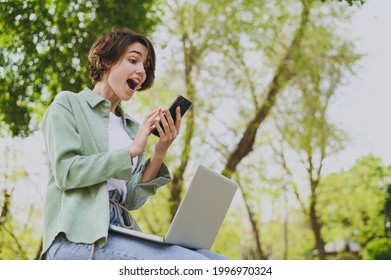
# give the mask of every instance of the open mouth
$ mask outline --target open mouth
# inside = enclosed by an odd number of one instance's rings
[[[136,90],[136,88],[138,84],[138,82],[132,79],[128,79],[127,82],[128,85],[130,89],[134,90],[132,91]]]

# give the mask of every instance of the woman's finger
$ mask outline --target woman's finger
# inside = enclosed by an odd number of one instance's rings
[[[161,112],[158,110],[156,110],[146,115],[146,122],[148,122],[150,124],[154,123],[153,122],[159,114]]]
[[[181,111],[179,105],[176,109],[176,118],[175,125],[177,133],[178,134],[179,134],[181,121],[181,113],[180,113]]]
[[[166,111],[165,112],[165,116],[170,129],[170,137],[171,139],[176,137],[178,133],[178,130],[176,124],[173,119],[170,111],[168,110]],[[179,107],[176,108],[176,112],[177,114],[178,110]],[[177,121],[178,117],[178,115],[176,118]]]
[[[168,134],[170,132],[170,128],[168,123],[166,115],[167,111],[168,110],[164,109],[160,112],[160,121],[165,134]]]
[[[164,137],[164,131],[160,124],[162,123],[157,120],[155,120],[154,123],[153,127],[156,128],[157,132],[158,131],[160,139],[163,137]]]
[[[172,117],[171,113],[168,109],[165,113],[166,119],[170,127],[175,127],[174,121]]]

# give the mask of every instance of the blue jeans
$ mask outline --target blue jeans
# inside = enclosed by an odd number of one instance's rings
[[[93,247],[89,244],[69,242],[63,234],[57,237],[45,255],[45,258],[51,260],[57,259],[66,260],[78,260],[89,259],[92,252],[92,259],[101,260],[180,260],[206,260],[211,259],[220,260],[229,259],[226,257],[210,251],[201,249],[197,250],[190,249],[176,245],[164,244],[146,240],[136,237],[126,236],[116,232],[109,231],[108,240],[107,244],[103,248]],[[110,191],[109,194],[111,202],[110,223],[121,226],[127,226],[131,223],[137,230],[138,226],[129,213],[125,221],[123,217],[123,210],[119,202],[120,198],[116,191]]]
[[[228,258],[219,254],[204,249],[196,250],[188,249],[177,245],[163,244],[134,237],[127,236],[114,232],[110,231],[107,244],[102,248],[96,247],[94,252],[93,259],[98,260],[213,260],[227,260]],[[76,243],[70,242],[63,236],[58,236],[45,255],[46,260],[87,260],[91,254],[92,244]]]

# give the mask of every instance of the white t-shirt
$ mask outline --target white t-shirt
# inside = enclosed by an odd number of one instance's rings
[[[122,117],[117,117],[114,113],[110,112],[109,117],[108,129],[109,133],[109,143],[108,150],[111,151],[122,148],[126,147],[130,147],[130,146],[133,141],[130,137],[126,132],[124,128],[124,125]],[[126,185],[124,180],[114,179],[116,178],[112,178],[107,181],[109,190],[117,190],[121,195],[123,199],[125,199],[127,191]],[[137,156],[133,160],[133,166],[132,164],[133,171],[136,166],[137,162]]]

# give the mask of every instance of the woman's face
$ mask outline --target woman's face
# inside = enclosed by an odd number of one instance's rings
[[[111,90],[116,96],[120,100],[126,101],[130,100],[134,93],[142,84],[146,80],[146,75],[144,67],[147,56],[148,50],[143,44],[137,42],[128,46],[128,47],[124,54],[117,64],[113,65],[108,72],[108,83]]]

